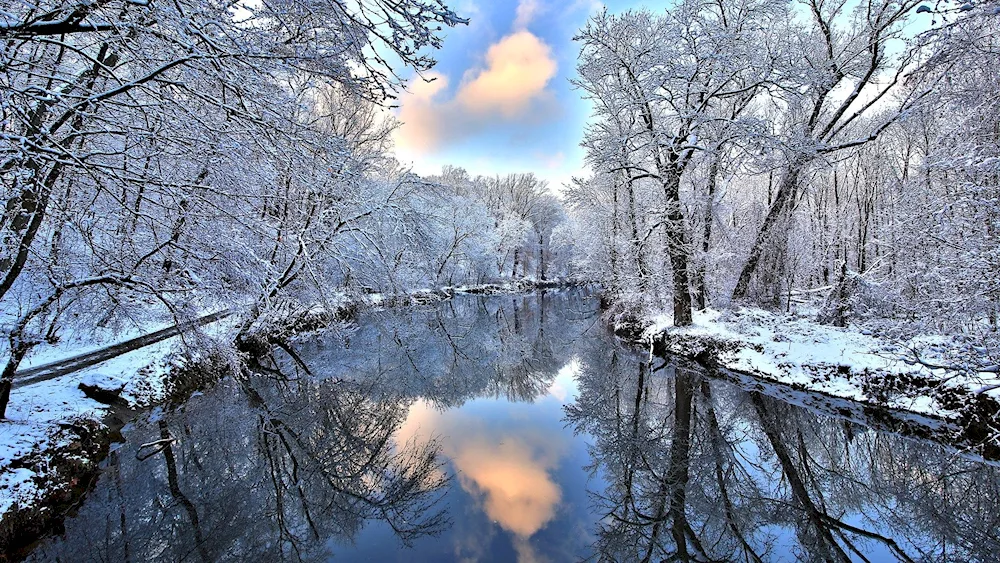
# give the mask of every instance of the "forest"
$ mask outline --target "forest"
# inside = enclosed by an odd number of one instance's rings
[[[439,2],[363,2],[359,7],[343,2],[302,0],[251,7],[220,2],[18,2],[4,14],[2,196],[5,203],[0,238],[0,302],[6,359],[0,381],[0,417],[7,403],[11,382],[22,359],[36,346],[97,328],[111,331],[155,318],[184,319],[224,306],[237,312],[244,327],[265,325],[286,312],[321,304],[333,308],[347,294],[401,292],[518,277],[554,277],[567,271],[565,213],[560,203],[531,172],[478,178],[460,169],[445,169],[440,177],[420,178],[398,164],[391,152],[392,117],[384,110],[402,86],[401,67],[423,72],[435,63],[423,51],[440,45],[442,29],[466,22]]]
[[[627,308],[644,308],[648,300],[671,300],[676,325],[689,323],[691,307],[740,302],[781,309],[801,293],[833,289],[824,321],[842,324],[847,316],[915,323],[932,331],[996,333],[998,320],[997,141],[996,6],[942,3],[935,10],[920,2],[683,2],[665,12],[642,11],[595,16],[576,38],[581,48],[577,85],[596,107],[584,141],[593,175],[578,180],[567,195],[578,225],[586,225],[584,272],[606,271],[602,279]]]
[[[892,371],[956,384],[980,406],[1000,389],[1000,5],[993,0],[686,0],[618,10],[595,6],[572,38],[576,65],[568,81],[591,111],[579,140],[585,162],[566,185],[552,185],[531,169],[488,174],[458,162],[434,174],[417,174],[397,157],[393,134],[401,125],[398,107],[409,87],[434,78],[435,51],[472,18],[441,0],[278,0],[274,1],[8,0],[0,9],[0,366],[0,425],[24,422],[12,389],[22,371],[66,351],[91,349],[137,334],[223,312],[229,327],[210,347],[217,360],[243,373],[300,330],[354,317],[358,308],[452,296],[457,291],[511,291],[570,284],[600,288],[603,322],[644,346],[659,333],[717,337],[724,332],[764,356],[791,345],[752,366],[743,355],[727,366],[765,375],[795,346],[849,341],[823,369],[865,371],[857,391],[828,387],[833,395],[874,394],[870,370],[850,352],[891,357]],[[773,403],[753,403],[777,445]],[[204,357],[196,341],[175,354]],[[912,409],[924,413],[955,412],[939,405]],[[620,535],[608,537],[612,551],[626,549]],[[581,425],[598,415],[570,410]],[[707,391],[686,390],[708,402]]]

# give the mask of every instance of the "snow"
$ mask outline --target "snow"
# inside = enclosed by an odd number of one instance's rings
[[[166,392],[164,377],[170,366],[169,361],[176,337],[109,360],[100,364],[54,379],[12,389],[7,413],[8,419],[0,422],[0,514],[6,513],[15,503],[23,507],[42,494],[37,484],[46,482],[45,476],[24,468],[11,468],[19,460],[63,446],[60,437],[60,424],[81,419],[100,421],[107,412],[106,406],[86,397],[77,386],[82,383],[110,390],[123,389],[122,396],[132,405],[148,404],[162,400]]]
[[[33,480],[36,476],[35,472],[24,468],[18,468],[0,473],[0,514],[5,513],[16,503],[22,505],[29,503],[37,494],[37,489]]]
[[[869,402],[931,416],[946,417],[952,414],[941,407],[932,395],[873,397],[865,391],[866,383],[888,375],[916,376],[934,381],[939,388],[958,387],[972,393],[982,390],[995,396],[1000,390],[989,386],[1000,384],[997,374],[985,372],[969,373],[925,366],[914,362],[912,349],[927,349],[929,342],[947,350],[948,338],[936,335],[916,337],[904,342],[894,342],[851,328],[841,328],[820,324],[807,317],[777,314],[758,309],[744,308],[731,311],[708,310],[695,312],[693,325],[680,328],[672,327],[672,315],[666,314],[654,315],[643,336],[646,341],[662,340],[670,352],[693,356],[711,348],[712,357],[722,367],[856,401]],[[948,363],[929,356],[927,363],[939,365]]]
[[[133,408],[163,402],[167,392],[165,377],[171,368],[177,351],[184,345],[180,337],[175,336],[77,371],[49,380],[12,388],[6,420],[0,421],[0,515],[4,515],[16,504],[22,507],[29,504],[44,493],[37,484],[49,481],[45,475],[14,465],[28,457],[42,456],[65,445],[60,424],[82,420],[101,421],[108,411],[108,407],[89,398],[79,388],[80,383],[112,391],[121,390],[120,396]],[[32,365],[38,365],[79,355],[108,346],[108,342],[97,341],[81,342],[68,339],[56,345],[44,347],[40,353],[31,355]],[[207,335],[226,338],[236,327],[236,318],[227,318],[202,328]],[[123,341],[163,327],[151,325],[117,333],[115,341]]]

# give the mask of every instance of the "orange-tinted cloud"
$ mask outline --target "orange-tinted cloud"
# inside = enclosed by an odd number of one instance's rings
[[[411,407],[409,416],[397,435],[397,442],[426,440],[434,436],[441,436],[443,453],[452,460],[462,487],[480,501],[483,510],[489,518],[521,540],[527,554],[527,540],[554,518],[563,493],[550,475],[567,448],[560,434],[550,435],[537,430],[512,430],[507,427],[489,427],[482,421],[459,412],[438,412],[426,403],[419,402]]]
[[[394,134],[395,141],[399,146],[419,151],[423,151],[437,146],[440,141],[443,130],[439,125],[439,120],[443,118],[435,104],[435,97],[442,91],[447,88],[449,78],[434,72],[428,72],[425,76],[430,82],[420,78],[415,79],[409,86],[408,92],[401,99],[399,118],[403,125],[396,130]]]
[[[530,118],[537,102],[553,97],[545,88],[557,73],[558,67],[551,48],[535,35],[525,30],[520,30],[504,37],[488,48],[483,67],[466,70],[463,80],[452,99],[440,99],[448,84],[446,77],[433,73],[426,75],[438,79],[428,84],[419,78],[410,83],[409,91],[400,96],[399,120],[403,123],[394,136],[398,147],[405,152],[426,154],[445,142],[459,139],[473,132],[487,128],[498,120],[522,120]]]
[[[547,84],[556,75],[557,65],[552,55],[551,48],[530,32],[523,30],[507,36],[489,48],[486,57],[486,68],[477,71],[471,80],[462,85],[456,98],[462,107],[475,113],[498,112],[508,118],[522,113],[531,101],[543,93]]]

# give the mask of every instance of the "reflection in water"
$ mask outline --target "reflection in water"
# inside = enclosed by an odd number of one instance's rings
[[[554,473],[567,452],[570,437],[561,431],[538,427],[506,417],[485,420],[466,410],[439,411],[422,401],[411,407],[410,416],[400,432],[401,440],[412,435],[421,441],[433,436],[442,436],[442,451],[452,464],[462,488],[489,520],[512,535],[513,546],[520,561],[535,561],[539,559],[530,539],[554,518],[562,497],[561,485],[556,482]]]
[[[301,383],[291,388],[271,391],[265,399],[252,387],[228,383],[206,396],[196,398],[188,408],[129,431],[129,443],[112,455],[105,477],[67,526],[66,539],[42,546],[32,556],[43,559],[121,561],[156,559],[164,561],[323,559],[328,551],[321,540],[333,537],[354,538],[367,520],[380,519],[393,528],[403,544],[443,529],[448,523],[444,509],[437,506],[444,483],[435,443],[393,450],[391,439],[405,416],[406,404],[397,400],[372,400],[369,394],[347,385]],[[152,456],[149,447],[137,452],[137,445],[156,442]]]
[[[439,412],[421,401],[411,408],[410,415],[399,435],[406,437],[409,432],[420,432],[421,440],[436,435],[446,436],[443,451],[458,472],[462,488],[482,501],[483,508],[488,517],[506,530],[526,540],[552,519],[561,497],[560,486],[554,482],[550,473],[557,465],[566,448],[565,436],[493,424],[488,425],[470,414],[462,411]]]
[[[623,361],[619,354],[594,353],[585,358],[577,403],[568,408],[568,417],[577,429],[595,436],[591,451],[595,465],[605,470],[608,483],[594,495],[601,522],[597,547],[602,559],[612,561],[869,561],[993,561],[1000,552],[998,487],[1000,476],[995,466],[966,458],[941,446],[875,430],[789,405],[760,392],[749,393],[684,366],[668,363],[649,369],[641,362]]]
[[[1000,472],[994,465],[968,458],[944,446],[887,431],[886,414],[873,423],[847,404],[799,393],[791,406],[787,389],[714,378],[688,363],[654,361],[620,347],[599,324],[596,297],[559,292],[527,297],[460,297],[437,306],[371,314],[352,331],[317,334],[268,359],[260,373],[241,382],[227,381],[172,413],[155,415],[126,430],[128,441],[110,455],[106,471],[61,535],[43,544],[30,556],[35,560],[164,561],[366,560],[371,561],[798,561],[992,561],[1000,551]]]

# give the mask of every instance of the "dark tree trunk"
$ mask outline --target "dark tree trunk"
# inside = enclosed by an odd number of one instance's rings
[[[638,289],[641,294],[645,294],[648,290],[651,273],[639,235],[634,187],[634,180],[630,177],[626,185],[629,204],[629,217],[631,232],[631,241],[639,279]]]
[[[539,255],[538,272],[538,280],[545,280],[547,275],[545,261],[545,241],[543,233],[539,232],[538,235]]]
[[[666,223],[667,253],[670,259],[673,285],[673,318],[674,326],[686,326],[692,324],[692,303],[690,291],[688,244],[679,193],[680,185],[680,174],[669,168],[663,172],[663,185],[667,208]]]

